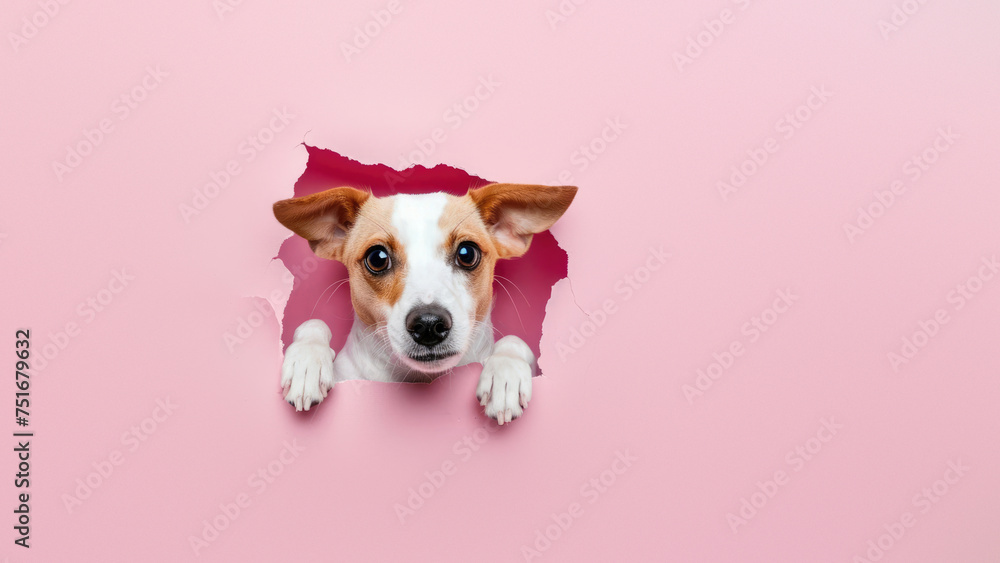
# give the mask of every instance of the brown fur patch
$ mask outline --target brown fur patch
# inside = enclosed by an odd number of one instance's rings
[[[476,303],[476,319],[482,321],[489,313],[492,302],[493,277],[495,264],[499,256],[494,240],[488,231],[473,200],[468,195],[461,197],[450,196],[438,224],[445,234],[444,254],[452,264],[459,244],[466,241],[471,241],[478,245],[482,253],[479,265],[473,270],[464,272],[467,277],[467,286],[472,297]]]
[[[399,300],[405,286],[406,268],[405,249],[398,243],[398,236],[391,222],[393,198],[371,198],[361,208],[354,226],[346,241],[342,262],[348,267],[353,308],[358,316],[365,324],[372,326],[385,321],[389,308]],[[384,246],[390,253],[391,268],[382,275],[372,275],[363,263],[367,250],[376,245]]]

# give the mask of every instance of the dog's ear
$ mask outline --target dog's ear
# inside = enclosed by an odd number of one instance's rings
[[[469,196],[478,208],[481,216],[494,238],[501,258],[513,258],[523,255],[528,249],[533,235],[549,229],[563,214],[572,202],[577,190],[574,186],[556,186],[505,184],[494,183],[469,191]]]
[[[355,222],[361,207],[371,195],[366,192],[348,187],[338,187],[304,197],[288,199],[276,202],[273,206],[274,215],[281,224],[308,241],[315,254],[325,259],[342,260],[343,246],[349,232]]]

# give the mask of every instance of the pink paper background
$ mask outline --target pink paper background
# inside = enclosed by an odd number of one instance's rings
[[[1,557],[11,561],[525,561],[524,548],[539,549],[540,561],[850,562],[883,539],[882,562],[992,562],[1000,559],[999,279],[969,281],[1000,248],[1000,111],[1000,5],[993,1],[699,2],[471,2],[241,3],[219,16],[213,3],[74,2],[60,6],[17,0],[4,9],[0,146],[0,355],[9,362],[0,422],[4,431]],[[474,402],[475,369],[464,370],[429,386],[341,383],[314,414],[296,415],[279,397],[279,326],[255,307],[286,300],[291,282],[273,256],[287,233],[270,214],[305,168],[304,142],[371,163],[398,164],[432,139],[424,164],[446,163],[487,179],[580,185],[571,213],[552,230],[570,257],[569,279],[556,284],[544,324],[542,375],[525,417],[494,433]],[[34,352],[53,356],[31,375],[31,550],[14,546],[14,330],[30,327]],[[744,352],[692,403],[683,391],[736,340]],[[852,243],[843,229],[895,182],[902,194]],[[104,121],[107,133],[78,167],[58,178],[52,166]],[[773,152],[726,202],[715,185],[765,146]],[[349,61],[340,46],[389,7],[398,13]],[[888,360],[924,323],[933,332],[913,359],[895,371]],[[955,139],[917,179],[909,162],[950,128]],[[746,498],[762,506],[735,534],[727,520]],[[214,519],[226,528],[196,555],[189,542]],[[402,524],[393,507],[406,504],[411,491],[433,492]],[[24,27],[23,17],[46,23],[15,50],[9,38]],[[100,484],[69,513],[64,502],[88,478]],[[700,34],[707,47],[680,70],[675,59]],[[774,323],[755,340],[741,328],[763,314]],[[786,312],[764,313],[786,289],[798,297]],[[149,76],[133,108],[119,99]],[[211,198],[203,194],[213,175],[229,183]],[[959,283],[979,290],[970,301],[953,298]],[[570,15],[552,27],[545,14],[561,7]],[[898,7],[899,31],[879,32]],[[832,94],[805,110],[813,88]],[[263,129],[261,151],[241,145]],[[592,161],[578,153],[582,144],[602,150]],[[671,256],[662,267],[649,251],[661,247]],[[238,498],[245,505],[232,520],[224,514]],[[948,320],[936,330],[928,323],[941,309]],[[821,430],[824,420],[842,426],[833,437]],[[245,321],[244,342],[226,344]],[[204,207],[185,220],[180,205]],[[790,129],[786,114],[809,117]],[[757,482],[775,494],[762,503]],[[177,406],[165,417],[157,400]],[[112,282],[124,267],[128,286]],[[272,468],[270,483],[252,476]],[[968,466],[959,478],[948,462]]]

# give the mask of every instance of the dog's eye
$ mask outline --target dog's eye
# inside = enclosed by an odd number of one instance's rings
[[[381,246],[374,246],[367,251],[364,260],[365,267],[373,274],[378,274],[383,273],[390,269],[391,265],[391,260],[387,250]]]
[[[477,267],[481,258],[481,250],[475,243],[466,241],[459,244],[455,257],[456,264],[463,269],[471,270]]]

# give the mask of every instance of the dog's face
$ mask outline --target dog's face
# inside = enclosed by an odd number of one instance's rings
[[[533,235],[548,229],[566,211],[576,192],[576,187],[490,184],[460,197],[439,193],[377,197],[353,188],[336,188],[301,198],[286,199],[273,205],[276,218],[284,225],[307,240],[317,256],[340,261],[348,268],[352,302],[358,318],[368,326],[383,331],[394,356],[409,368],[426,373],[436,373],[454,367],[470,347],[476,324],[488,316],[492,302],[493,273],[496,260],[521,256],[528,250]]]

